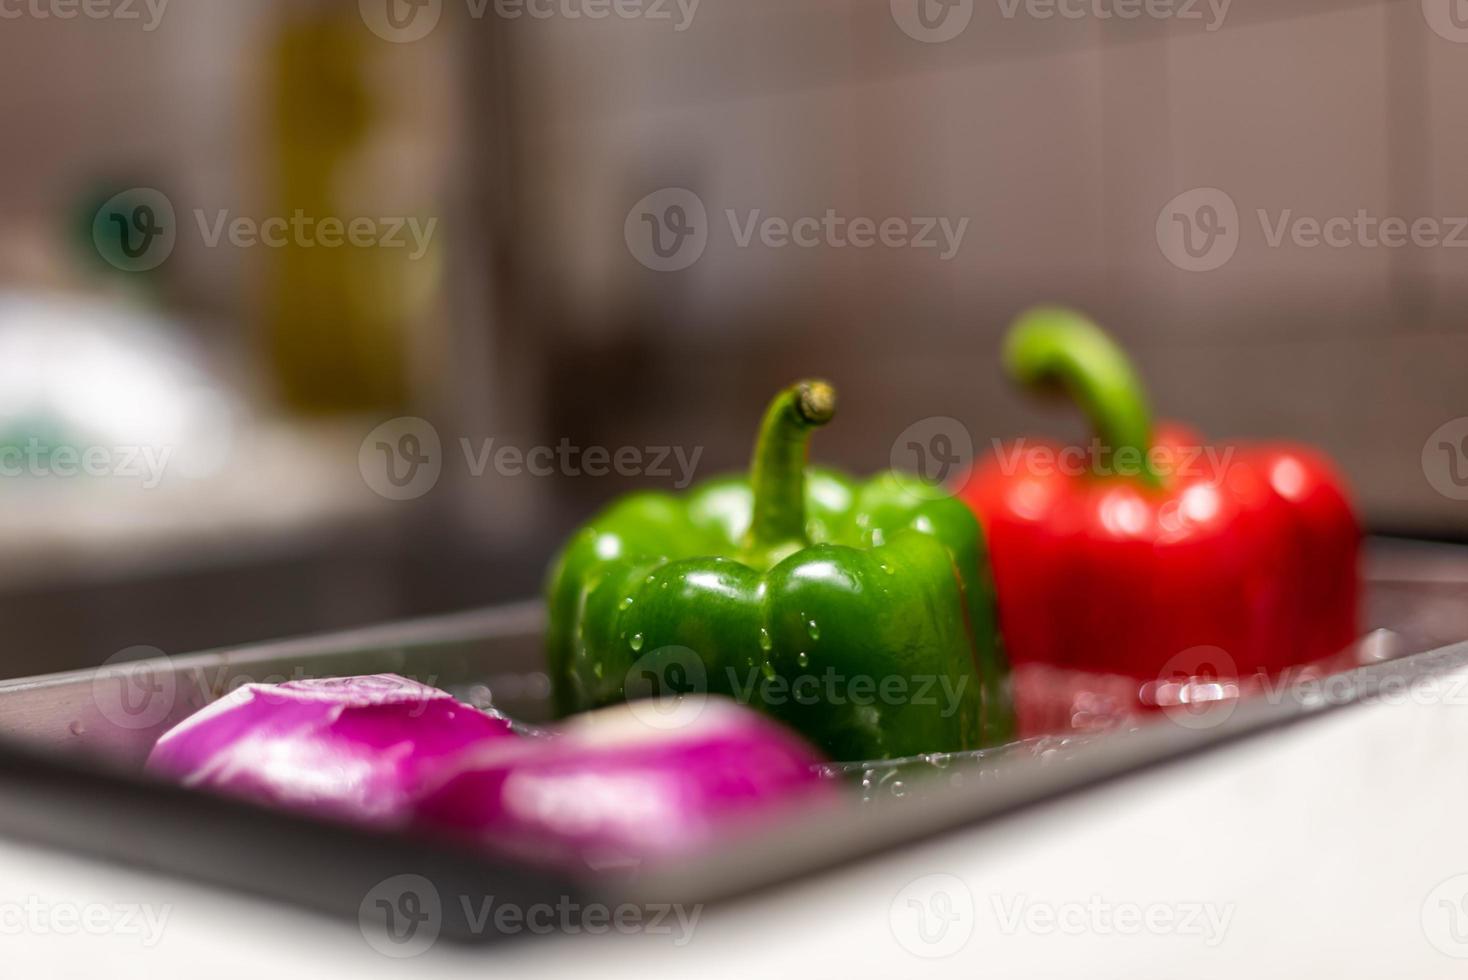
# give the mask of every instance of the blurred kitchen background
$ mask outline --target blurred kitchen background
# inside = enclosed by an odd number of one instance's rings
[[[1468,457],[1436,460],[1435,432],[1468,413],[1468,257],[1451,247],[1271,247],[1255,215],[1417,217],[1468,216],[1468,11],[1427,0],[1242,0],[1171,4],[1175,16],[1101,17],[1129,0],[1062,0],[1067,17],[1042,0],[893,0],[710,0],[619,5],[573,0],[184,0],[0,4],[0,443],[28,462],[0,480],[0,675],[87,666],[153,648],[173,653],[533,596],[560,536],[616,493],[680,482],[672,457],[655,473],[599,477],[475,471],[463,448],[624,447],[699,450],[698,477],[742,465],[762,404],[780,384],[815,373],[838,383],[843,413],[816,441],[818,458],[863,472],[901,462],[906,430],[928,437],[960,419],[975,452],[1020,432],[1084,433],[1073,415],[1020,399],[1000,378],[996,347],[1012,315],[1038,300],[1082,305],[1132,346],[1161,415],[1189,418],[1211,437],[1285,437],[1319,443],[1341,461],[1373,530],[1443,539],[1468,538]],[[738,216],[967,219],[956,255],[939,248],[740,245],[726,211]],[[1214,269],[1163,248],[1168,202],[1195,188],[1217,188],[1237,209],[1237,251]],[[407,246],[234,243],[227,224],[296,214],[366,219]],[[640,202],[671,222],[666,188],[683,188],[705,208],[706,247],[686,269],[663,272],[638,236]],[[93,477],[41,473],[62,448],[100,448]],[[169,450],[157,480],[125,448]]]

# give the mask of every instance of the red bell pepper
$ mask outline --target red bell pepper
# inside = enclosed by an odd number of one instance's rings
[[[1264,677],[1341,654],[1357,637],[1359,526],[1338,478],[1320,454],[1291,445],[1209,447],[1179,425],[1154,428],[1143,390],[1124,353],[1099,327],[1070,310],[1039,309],[1022,316],[1007,339],[1006,370],[1024,385],[1060,387],[1085,409],[1096,436],[1086,448],[1020,441],[999,451],[960,483],[960,494],[976,511],[987,535],[995,574],[1001,633],[1014,669],[1023,734],[1085,724],[1084,712],[1121,713],[1158,706],[1159,684],[1201,676],[1237,692],[1236,680]],[[1054,697],[1060,677],[1067,716],[1057,724],[1056,706],[1034,704],[1035,697]],[[1125,704],[1097,705],[1096,691],[1118,692]],[[1086,676],[1111,675],[1108,684],[1086,684]]]

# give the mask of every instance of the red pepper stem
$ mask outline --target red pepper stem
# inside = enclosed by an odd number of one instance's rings
[[[829,422],[835,414],[836,396],[834,388],[824,381],[804,381],[782,391],[771,403],[762,422],[751,465],[751,483],[754,497],[752,519],[744,543],[744,550],[751,555],[778,561],[782,552],[796,550],[807,545],[805,505],[805,473],[811,431]]]
[[[1124,352],[1106,332],[1082,314],[1062,308],[1039,308],[1025,313],[1016,321],[1007,338],[1004,355],[1006,371],[1019,382],[1031,387],[1059,385],[1079,404],[1088,417],[1102,448],[1112,456],[1109,460],[1094,459],[1092,464],[1104,464],[1114,472],[1123,467],[1134,467],[1138,480],[1155,488],[1163,483],[1150,458],[1153,434],[1151,414],[1142,385]]]

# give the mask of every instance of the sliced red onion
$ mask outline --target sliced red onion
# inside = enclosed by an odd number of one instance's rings
[[[387,826],[405,824],[426,780],[462,753],[490,742],[517,742],[507,721],[460,703],[444,692],[392,674],[350,678],[294,681],[278,685],[247,685],[206,707],[167,732],[155,746],[146,765],[150,772],[194,786],[329,817]]]
[[[416,826],[424,834],[452,835],[489,849],[547,863],[603,867],[689,853],[754,822],[769,820],[793,806],[834,799],[838,790],[818,773],[821,757],[794,734],[749,709],[716,698],[679,717],[679,727],[669,731],[665,717],[650,718],[645,705],[624,705],[577,717],[544,737],[518,738],[507,721],[460,703],[442,691],[391,675],[245,686],[185,720],[158,740],[148,761],[148,771],[196,787],[322,816],[382,827]]]
[[[713,699],[687,724],[670,731],[648,723],[641,705],[624,705],[573,718],[552,738],[489,744],[458,758],[442,783],[423,798],[418,807],[418,826],[468,836],[480,845],[543,862],[613,866],[684,854],[705,847],[722,836],[797,806],[834,799],[838,789],[819,775],[820,756],[789,731],[749,709]]]

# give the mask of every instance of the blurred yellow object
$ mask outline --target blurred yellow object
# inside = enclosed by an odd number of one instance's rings
[[[285,245],[267,250],[263,304],[269,360],[283,400],[291,408],[307,414],[399,409],[407,402],[406,332],[415,296],[423,295],[409,280],[418,275],[409,249],[342,241],[330,248],[293,232],[284,236]],[[312,223],[332,218],[346,226],[354,219],[385,217],[353,210],[362,204],[362,188],[349,186],[352,167],[366,153],[380,113],[368,75],[370,47],[375,41],[355,16],[355,5],[330,5],[281,15],[271,50],[267,161],[272,216],[289,221],[294,217]]]

